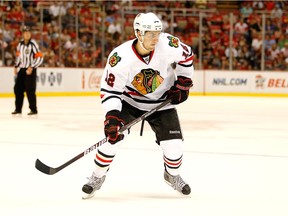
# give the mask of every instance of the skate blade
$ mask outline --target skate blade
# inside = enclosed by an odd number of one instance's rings
[[[168,182],[169,181],[164,180],[166,184],[170,186],[172,189],[176,191],[176,193],[184,197],[184,196],[188,196],[190,195],[186,195],[176,189],[172,186],[172,183]]]
[[[94,193],[89,194],[85,193],[83,193],[82,198],[84,200],[89,199],[93,197],[94,197]]]
[[[168,181],[164,179],[164,182],[168,185],[174,189],[172,185],[173,184]]]

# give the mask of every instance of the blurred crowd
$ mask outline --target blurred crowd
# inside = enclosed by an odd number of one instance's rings
[[[203,36],[203,69],[229,69],[229,56],[232,55],[232,68],[238,70],[261,70],[261,60],[263,57],[264,70],[288,70],[288,6],[287,2],[265,1],[253,1],[255,2],[242,1],[239,6],[239,10],[234,12],[233,23],[233,33],[231,37],[229,33],[230,25],[229,16],[224,12],[217,12],[205,18],[204,26],[206,26],[206,32]],[[262,15],[265,14],[265,24],[263,25]],[[232,38],[230,48],[229,38]],[[263,53],[261,48],[264,48]]]
[[[194,0],[186,1],[182,0],[174,1],[142,1],[138,0],[106,1],[87,0],[77,1],[46,1],[42,0],[26,1],[17,0],[15,1],[1,1],[0,6],[0,42],[1,46],[0,59],[2,66],[12,66],[14,62],[15,49],[22,36],[21,27],[26,24],[32,28],[32,37],[38,41],[45,57],[43,67],[103,67],[110,51],[116,46],[126,40],[134,38],[133,27],[134,16],[139,12],[146,12],[151,10],[159,15],[163,22],[164,30],[177,36],[186,43],[192,46],[195,53],[195,63],[196,69],[216,69],[227,70],[231,68],[235,70],[262,70],[264,65],[264,70],[273,70],[288,71],[288,1],[239,1],[235,8],[220,9],[217,0]]]

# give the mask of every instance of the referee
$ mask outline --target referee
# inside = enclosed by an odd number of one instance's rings
[[[34,39],[31,39],[31,34],[29,26],[24,26],[23,31],[23,38],[18,44],[16,52],[16,57],[15,64],[14,73],[16,77],[14,88],[15,100],[15,110],[12,115],[22,114],[22,109],[24,98],[24,91],[28,99],[30,111],[27,115],[35,115],[38,113],[36,99],[36,79],[37,75],[36,68],[40,66],[43,61],[43,56],[40,50],[38,45]]]

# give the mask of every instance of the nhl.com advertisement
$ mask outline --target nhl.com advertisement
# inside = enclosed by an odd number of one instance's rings
[[[281,72],[273,72],[249,71],[245,72],[241,71],[221,71],[223,72],[215,71],[206,72],[204,74],[204,90],[207,94],[212,93],[238,93],[255,94],[259,93],[268,94],[277,94],[285,96],[287,94],[288,97],[288,74]]]
[[[193,77],[193,81],[194,85],[189,93],[192,95],[239,95],[288,96],[288,73],[278,72],[246,71],[227,71],[205,70],[195,70]],[[100,88],[100,82],[104,69],[100,68],[95,69],[89,68],[40,68],[37,69],[37,94],[50,95],[65,95],[70,94],[81,95],[86,93],[93,94],[99,94]],[[13,96],[13,88],[15,80],[12,67],[1,67],[0,78],[0,97]]]

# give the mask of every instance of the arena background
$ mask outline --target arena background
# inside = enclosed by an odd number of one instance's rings
[[[37,40],[45,56],[44,63],[38,71],[38,84],[37,95],[41,96],[70,95],[90,95],[99,94],[99,80],[109,52],[116,46],[125,41],[134,38],[132,23],[136,14],[151,11],[160,16],[164,26],[164,31],[173,34],[192,47],[195,55],[194,64],[196,72],[194,78],[195,85],[191,91],[191,95],[236,95],[271,96],[287,96],[288,92],[288,58],[288,3],[284,1],[218,1],[214,0],[176,1],[134,1],[130,0],[114,1],[41,1],[16,1],[0,1],[0,39],[1,45],[0,56],[1,74],[0,97],[12,97],[14,80],[12,67],[14,63],[16,46],[22,35],[21,28],[25,25],[31,26],[33,38]]]

